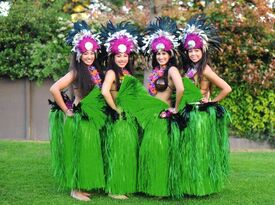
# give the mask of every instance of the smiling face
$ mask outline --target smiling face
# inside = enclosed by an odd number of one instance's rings
[[[91,66],[93,63],[95,59],[95,53],[92,51],[87,51],[83,53],[81,57],[81,59],[86,66]]]
[[[192,49],[188,50],[188,55],[190,59],[193,63],[196,63],[200,61],[202,57],[202,50],[200,49]]]
[[[125,68],[126,64],[127,65],[129,61],[129,55],[126,53],[119,53],[115,55],[114,58],[116,64],[121,68]]]
[[[158,51],[156,55],[156,59],[160,66],[166,66],[168,63],[170,58],[170,54],[169,56],[168,52],[161,50],[162,51]]]

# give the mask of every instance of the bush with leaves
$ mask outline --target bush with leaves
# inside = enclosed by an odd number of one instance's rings
[[[64,73],[64,71],[68,69],[68,57],[69,51],[67,46],[63,42],[64,35],[67,31],[66,21],[62,19],[69,18],[62,12],[63,0],[55,1],[43,0],[45,1],[16,0],[18,1],[13,1],[8,16],[0,16],[0,69],[0,76],[6,76],[12,79],[15,79],[27,77],[31,80],[36,80],[40,81],[46,78],[52,78],[56,79],[58,73]]]
[[[224,1],[219,4],[211,4],[205,11],[218,28],[223,41],[223,53],[219,56],[212,59],[218,73],[228,82],[233,86],[233,91],[223,102],[232,114],[232,125],[237,135],[244,135],[249,138],[260,139],[267,139],[275,146],[275,137],[273,128],[275,121],[274,114],[275,106],[274,108],[275,100],[274,90],[275,82],[275,33],[273,29],[275,19],[270,8],[269,9],[264,1],[254,0],[253,4],[242,1],[228,2]]]
[[[244,85],[232,85],[232,93],[223,100],[222,103],[229,111],[231,114],[231,127],[234,129],[231,129],[233,135],[238,136],[243,136],[255,140],[255,139],[262,140],[268,140],[275,147],[275,138],[274,127],[275,119],[274,115],[275,105],[275,93],[268,90],[262,90],[255,96],[254,92],[249,88],[251,87]]]
[[[269,89],[274,88],[275,72],[275,33],[272,25],[275,23],[275,15],[272,16],[272,12],[263,1],[253,1],[255,4],[241,3],[243,1],[237,1],[233,3],[224,2],[223,3],[210,6],[206,11],[211,19],[218,26],[223,42],[223,54],[217,58],[213,58],[215,65],[219,68],[218,70],[230,83],[239,84],[245,84],[255,91],[255,94],[262,89]]]

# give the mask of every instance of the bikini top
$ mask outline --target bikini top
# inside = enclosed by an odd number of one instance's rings
[[[166,76],[165,76],[158,78],[155,82],[155,87],[157,91],[162,92],[166,90],[168,86],[168,80]]]
[[[167,88],[167,87],[171,89],[172,91],[173,89],[169,86],[168,82],[168,78],[167,75],[165,75],[159,78],[155,81],[155,87],[158,92],[162,92],[166,90]]]

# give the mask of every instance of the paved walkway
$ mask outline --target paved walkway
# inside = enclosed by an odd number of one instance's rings
[[[243,138],[231,137],[230,138],[230,149],[232,152],[247,151],[254,151],[252,152],[259,151],[275,151],[275,149],[270,146],[267,142],[258,142]]]

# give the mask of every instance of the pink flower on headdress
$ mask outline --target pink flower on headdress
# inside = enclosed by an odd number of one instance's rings
[[[152,42],[151,46],[151,50],[154,52],[158,52],[159,50],[163,50],[168,51],[173,49],[173,43],[169,39],[164,36],[162,36],[155,38]]]
[[[191,49],[202,49],[203,47],[203,41],[202,39],[198,34],[194,33],[189,33],[191,34],[187,34],[187,35],[184,42],[184,49],[188,50]]]
[[[120,36],[119,38],[113,39],[110,43],[110,52],[116,54],[121,53],[125,53],[130,54],[134,49],[134,42],[126,36]]]
[[[88,50],[90,50],[94,52],[95,51],[100,48],[100,47],[97,42],[96,40],[89,36],[88,36],[83,37],[79,42],[79,43],[77,47],[79,50],[81,54],[82,54]]]

